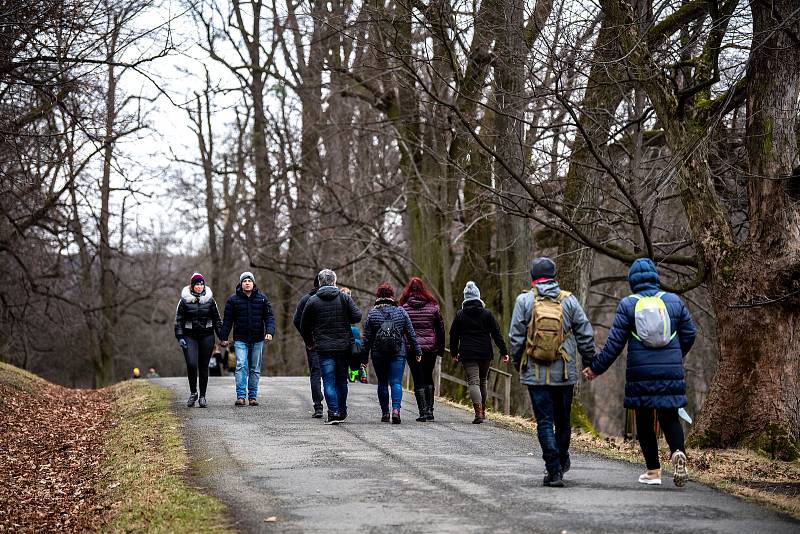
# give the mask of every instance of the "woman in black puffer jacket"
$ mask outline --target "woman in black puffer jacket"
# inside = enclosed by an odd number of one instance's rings
[[[468,386],[475,413],[474,424],[482,423],[485,419],[485,406],[487,398],[487,381],[489,369],[494,356],[492,346],[492,339],[500,352],[503,362],[507,363],[509,359],[508,352],[497,321],[491,311],[486,309],[480,297],[480,291],[474,282],[470,281],[465,285],[462,309],[458,310],[450,329],[450,340],[451,352],[454,362],[461,362],[464,366],[467,377]]]
[[[206,287],[204,277],[199,273],[194,273],[188,286],[184,287],[176,310],[175,335],[182,350],[185,358],[190,389],[190,396],[187,402],[187,407],[192,407],[198,399],[197,383],[199,370],[199,407],[204,408],[208,405],[205,397],[209,372],[209,363],[214,345],[214,335],[218,336],[221,323],[218,308],[210,288]]]

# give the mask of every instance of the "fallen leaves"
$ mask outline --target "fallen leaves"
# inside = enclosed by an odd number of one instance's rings
[[[36,384],[36,388],[23,388],[0,381],[0,484],[0,532],[81,532],[99,530],[107,508],[99,492],[104,435],[110,423],[110,397],[106,391],[72,390],[44,383]]]

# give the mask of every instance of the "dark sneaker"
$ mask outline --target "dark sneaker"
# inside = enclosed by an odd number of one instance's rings
[[[570,469],[571,465],[571,462],[569,457],[568,456],[565,460],[561,461],[562,473],[562,475],[567,473]]]
[[[187,407],[193,407],[195,403],[198,399],[198,394],[196,393],[191,393],[191,394],[186,403]]]
[[[560,470],[552,473],[548,472],[545,476],[543,482],[543,486],[550,487],[564,487],[563,478],[563,474]]]
[[[235,401],[235,406],[245,406],[246,404],[246,402],[244,398],[237,398],[236,403]]]
[[[401,424],[401,421],[400,414],[399,410],[393,410],[391,414],[391,420],[392,424]]]
[[[324,424],[329,425],[338,425],[340,421],[340,417],[339,414],[331,413],[329,413],[327,418],[324,423]]]
[[[322,407],[319,407],[314,409],[314,412],[312,416],[314,418],[322,418],[323,416],[323,411]]]
[[[389,423],[390,421],[390,414],[388,413],[384,413],[381,418],[381,422],[385,423]]]
[[[348,414],[348,413],[346,409],[340,412],[339,421],[342,422],[347,418]]]
[[[257,406],[259,405],[258,401],[254,398],[250,398],[248,401],[250,406]]]
[[[200,408],[206,408],[207,406],[207,401],[205,397],[200,397],[199,400],[198,404]]]

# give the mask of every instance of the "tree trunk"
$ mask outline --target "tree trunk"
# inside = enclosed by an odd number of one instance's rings
[[[114,14],[113,18],[107,55],[108,65],[108,75],[106,95],[105,127],[102,174],[100,187],[101,205],[98,227],[99,238],[98,249],[100,272],[101,316],[99,348],[99,357],[95,364],[97,385],[101,387],[111,384],[114,379],[114,354],[113,331],[116,321],[115,294],[115,279],[112,263],[112,252],[110,240],[110,198],[111,192],[110,175],[113,162],[114,130],[117,112],[116,103],[116,91],[117,81],[114,64],[117,42],[121,24]]]
[[[748,187],[750,225],[748,243],[741,247],[731,267],[719,273],[712,287],[718,324],[720,361],[696,431],[696,440],[701,444],[727,446],[743,443],[764,450],[784,459],[800,457],[800,322],[800,207],[789,193],[793,162],[797,154],[796,120],[800,90],[800,48],[796,41],[800,23],[793,0],[780,0],[772,3],[752,3],[754,37],[748,71],[746,146],[750,164]]]
[[[615,45],[617,22],[610,13],[604,13],[595,48],[593,60],[581,109],[579,123],[586,136],[577,133],[571,151],[569,170],[566,177],[564,193],[565,214],[588,236],[595,237],[593,218],[597,208],[600,175],[599,166],[590,148],[590,144],[603,158],[607,155],[603,148],[608,143],[615,120],[615,112],[625,93],[620,81],[624,79],[624,69],[619,59],[619,52]],[[595,254],[594,250],[565,235],[561,235],[557,264],[559,281],[562,287],[575,295],[584,307],[588,297]]]

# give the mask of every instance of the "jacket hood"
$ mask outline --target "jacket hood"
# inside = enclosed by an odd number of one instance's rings
[[[332,300],[338,297],[340,293],[339,288],[334,286],[327,286],[327,285],[319,288],[316,293],[316,296],[323,300]]]
[[[484,308],[485,304],[482,300],[478,299],[472,299],[470,300],[464,301],[462,305],[462,309],[466,310],[471,309],[477,309]]]
[[[200,304],[204,304],[208,302],[212,299],[213,295],[212,291],[210,287],[206,286],[203,292],[198,297],[192,294],[189,284],[182,289],[181,293],[181,297],[185,302],[190,303],[199,302]]]
[[[628,279],[631,290],[635,293],[643,291],[660,289],[660,279],[655,265],[651,259],[647,258],[639,258],[631,266],[628,275]]]
[[[558,298],[561,290],[558,282],[554,280],[547,280],[534,285],[539,295],[553,299]]]
[[[411,307],[417,309],[422,308],[432,302],[417,296],[412,296],[407,300],[405,304],[407,304]]]

